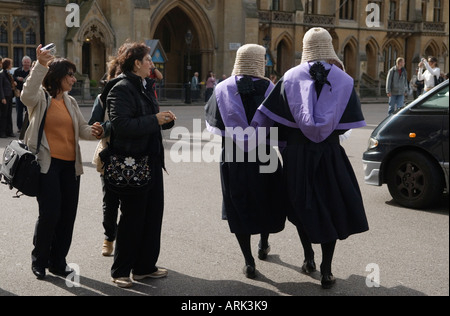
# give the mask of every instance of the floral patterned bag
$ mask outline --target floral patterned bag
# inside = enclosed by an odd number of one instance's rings
[[[151,169],[149,156],[136,157],[119,155],[117,154],[111,154],[105,155],[101,153],[100,155],[104,164],[104,178],[105,182],[109,187],[112,190],[118,193],[129,193],[127,194],[138,193],[142,189],[148,189],[151,183]]]

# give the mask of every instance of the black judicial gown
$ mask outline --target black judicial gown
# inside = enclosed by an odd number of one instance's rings
[[[282,197],[286,192],[282,183],[282,167],[280,161],[276,157],[276,171],[272,173],[261,173],[260,166],[267,166],[269,162],[265,163],[261,162],[256,152],[243,152],[233,141],[232,146],[232,158],[230,154],[230,150],[226,150],[226,139],[222,136],[222,153],[220,167],[221,182],[223,198],[222,211],[222,218],[228,221],[230,232],[238,234],[246,234],[277,233],[283,230],[285,226],[286,214],[285,198]],[[259,106],[264,100],[266,92],[269,86],[269,80],[259,80],[254,82],[255,91],[247,94],[240,93],[237,97],[241,106],[245,109],[245,121],[250,124]],[[209,125],[219,130],[224,131],[226,125],[221,117],[229,114],[221,112],[218,102],[222,102],[216,93],[221,89],[219,85],[206,106],[206,120]],[[271,146],[263,144],[267,153],[277,154]],[[238,151],[243,154],[244,159],[237,160]],[[256,157],[256,161],[250,162],[248,157]],[[235,82],[228,80],[228,84],[236,84]],[[222,108],[222,112],[227,111]]]
[[[290,104],[283,77],[261,107],[265,113],[276,120],[280,130],[280,140],[287,142],[286,147],[282,152],[284,176],[284,182],[287,189],[289,204],[288,211],[288,218],[294,225],[303,227],[312,243],[320,244],[348,238],[350,235],[364,232],[369,229],[359,185],[353,169],[344,149],[340,143],[339,136],[347,130],[335,130],[323,141],[315,142],[306,137],[300,128],[293,127],[301,120],[293,118],[295,111]],[[353,88],[353,91],[345,106],[345,110],[339,122],[341,126],[350,126],[355,122],[364,121],[359,100]]]

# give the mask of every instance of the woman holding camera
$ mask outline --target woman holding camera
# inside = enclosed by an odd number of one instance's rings
[[[47,267],[54,275],[67,276],[73,271],[67,267],[66,258],[71,244],[79,197],[80,177],[83,172],[82,161],[79,143],[79,139],[94,140],[102,136],[103,130],[99,124],[89,125],[84,118],[75,99],[68,95],[76,81],[75,75],[76,67],[73,63],[66,59],[56,58],[47,50],[41,50],[41,44],[36,51],[38,61],[33,69],[23,88],[21,100],[28,109],[30,125],[25,134],[24,140],[32,152],[37,152],[38,136],[41,123],[45,119],[44,132],[39,150],[38,159],[41,168],[40,189],[37,198],[39,209],[39,216],[36,224],[33,242],[34,246],[32,253],[32,271],[38,279],[45,279]]]
[[[420,81],[424,80],[424,93],[425,93],[431,90],[436,84],[436,82],[440,76],[440,69],[437,67],[438,61],[436,57],[429,57],[427,61],[424,57],[421,61],[418,66],[419,66],[418,75],[418,80]]]

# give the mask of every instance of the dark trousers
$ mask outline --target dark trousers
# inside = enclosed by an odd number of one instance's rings
[[[26,108],[22,102],[21,103],[20,98],[16,98],[16,122],[18,130],[20,131],[22,128],[23,123],[24,119],[24,113],[26,109]]]
[[[32,253],[32,265],[41,268],[49,267],[61,270],[65,270],[67,264],[66,259],[72,240],[73,231],[77,210],[79,196],[80,182],[80,177],[75,177],[75,163],[56,159],[52,159],[50,169],[47,174],[41,174],[40,183],[40,189],[37,199],[39,206],[39,216],[36,224],[33,242],[34,246]]]
[[[134,195],[119,195],[121,206],[120,205],[121,212],[116,241],[116,245],[113,265],[111,269],[112,278],[129,277],[131,272],[136,275],[146,275],[157,271],[156,265],[160,251],[161,232],[163,216],[164,202],[163,176],[161,166],[154,169],[152,190]]]
[[[12,96],[7,96],[6,98],[5,96],[6,102],[6,104],[3,104],[0,99],[0,136],[9,136],[13,134],[12,112]]]
[[[104,229],[105,239],[110,242],[114,242],[116,240],[117,230],[118,211],[120,203],[118,195],[108,189],[105,183],[103,175],[101,175],[101,179],[103,194],[103,225]]]

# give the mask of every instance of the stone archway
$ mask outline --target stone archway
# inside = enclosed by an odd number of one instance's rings
[[[170,84],[186,82],[187,76],[187,66],[188,52],[191,58],[192,74],[197,71],[200,73],[200,77],[204,80],[208,71],[213,70],[214,60],[214,37],[212,27],[210,22],[202,7],[196,1],[190,0],[179,1],[177,0],[168,0],[159,6],[153,14],[151,19],[152,25],[150,33],[153,39],[159,39],[168,57],[168,62],[166,66],[166,83]],[[193,35],[193,41],[190,50],[190,52],[184,38],[189,29]]]
[[[81,23],[80,28],[71,28],[66,38],[67,48],[67,57],[74,62],[77,67],[78,72],[89,77],[92,80],[100,81],[106,71],[106,63],[108,59],[113,53],[115,42],[115,37],[114,32],[102,12],[96,0],[85,3],[87,7],[82,11],[88,13],[81,17]]]

